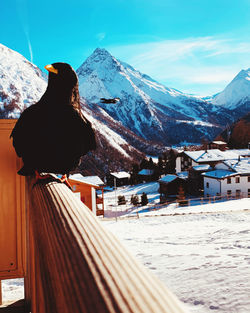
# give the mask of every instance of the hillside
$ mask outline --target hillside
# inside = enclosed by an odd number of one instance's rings
[[[245,115],[245,116],[238,120],[230,126],[225,129],[216,139],[218,140],[222,140],[228,142],[229,147],[232,148],[246,148],[248,147],[248,143],[250,143],[250,111],[249,113]]]

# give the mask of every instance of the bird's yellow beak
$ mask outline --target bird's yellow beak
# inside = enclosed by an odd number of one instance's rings
[[[46,65],[45,68],[47,70],[50,72],[52,72],[56,74],[58,74],[58,70],[55,68],[50,64],[48,65]]]

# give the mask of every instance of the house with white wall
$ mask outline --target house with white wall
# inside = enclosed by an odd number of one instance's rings
[[[207,164],[214,166],[218,163],[227,160],[237,160],[241,155],[242,157],[241,152],[242,152],[244,156],[250,154],[250,150],[249,149],[239,150],[230,150],[222,151],[218,149],[213,149],[209,150],[188,151],[184,151],[177,156],[176,161],[176,172],[186,171],[188,169],[195,166]]]
[[[202,174],[204,178],[204,196],[229,195],[238,196],[242,194],[245,196],[250,195],[250,158],[246,158],[241,160],[227,160],[219,163],[215,166],[213,171],[207,172]]]

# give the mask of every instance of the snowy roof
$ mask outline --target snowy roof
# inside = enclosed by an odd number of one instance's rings
[[[207,171],[212,169],[212,167],[208,164],[202,164],[204,165],[193,166],[193,169],[196,171]]]
[[[178,175],[179,178],[183,179],[187,179],[189,175],[188,171],[182,171],[184,172],[179,172],[175,174]]]
[[[137,174],[142,175],[152,175],[153,174],[153,170],[149,169],[143,169]]]
[[[177,178],[179,177],[176,175],[169,174],[165,176],[160,179],[159,182],[168,183],[172,182],[173,181]]]
[[[240,174],[250,174],[250,158],[246,159],[240,160],[229,160],[222,162],[225,164],[234,172]]]
[[[220,141],[212,141],[212,143],[221,145],[228,144],[226,142]]]
[[[238,154],[232,151],[235,151],[233,150],[222,151],[218,149],[212,149],[210,150],[188,151],[184,151],[184,153],[196,162],[199,163],[210,162],[217,161],[221,161],[233,159],[238,159]]]
[[[237,175],[250,175],[250,158],[246,159],[240,160],[227,160],[223,162],[228,168],[228,170],[224,170],[220,169],[205,173],[201,174],[204,176],[216,178],[222,178]]]
[[[120,171],[122,172],[115,172],[109,173],[116,178],[120,179],[125,178],[130,178],[130,174],[124,171]]]
[[[78,173],[79,174],[74,174],[69,176],[69,180],[70,179],[82,182],[89,184],[98,186],[99,185],[104,185],[104,182],[97,176],[84,176]]]
[[[238,155],[239,156],[249,156],[250,158],[250,149],[237,149],[237,150],[235,149],[233,150],[229,150],[227,151],[232,151]]]
[[[237,173],[227,170],[223,170],[220,169],[216,170],[204,173],[202,175],[207,177],[216,178],[220,179],[232,176],[233,176]]]

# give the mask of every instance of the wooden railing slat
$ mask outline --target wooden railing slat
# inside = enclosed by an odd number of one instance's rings
[[[30,281],[31,288],[36,288],[37,292],[30,292],[32,302],[37,304],[32,306],[32,313],[57,313],[61,312],[72,313],[88,312],[92,313],[113,313],[122,312],[145,313],[160,312],[177,313],[186,312],[178,299],[155,277],[138,262],[120,243],[115,237],[106,230],[100,222],[80,200],[63,184],[54,181],[41,183],[34,185],[32,179],[28,180],[29,211],[31,230],[31,242],[34,238],[34,244],[30,243],[30,258],[35,258],[35,262],[30,260],[30,265],[29,275],[36,275]]]

